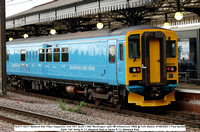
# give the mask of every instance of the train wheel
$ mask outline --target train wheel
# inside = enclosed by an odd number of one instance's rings
[[[61,88],[61,93],[64,97],[68,95],[68,92],[67,94],[66,90],[65,87]]]
[[[94,101],[95,105],[100,105],[101,104],[101,100],[100,99],[96,99],[95,97]]]
[[[89,91],[89,95],[88,99],[92,101],[93,99],[92,93],[90,92]]]
[[[18,86],[17,85],[13,85],[14,90],[17,91],[18,90]]]
[[[123,104],[121,103],[119,103],[114,106],[118,109],[119,109],[123,108]]]
[[[26,91],[25,87],[24,87],[22,82],[19,82],[18,85],[19,86],[17,86],[20,91],[25,92]]]
[[[118,109],[124,108],[123,107],[122,95],[121,97],[120,95],[119,100],[120,101],[116,102],[115,107]]]

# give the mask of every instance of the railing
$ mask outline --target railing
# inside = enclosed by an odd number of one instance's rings
[[[200,84],[200,70],[193,70],[187,69],[187,70],[183,72],[179,72],[179,82],[184,82],[185,84],[188,83],[193,83]]]

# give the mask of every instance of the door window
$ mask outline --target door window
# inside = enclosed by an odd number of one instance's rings
[[[110,45],[109,48],[109,62],[111,63],[115,63],[115,45]]]

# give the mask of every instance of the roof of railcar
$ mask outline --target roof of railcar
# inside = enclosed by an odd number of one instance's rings
[[[56,41],[67,40],[82,39],[89,38],[104,37],[115,36],[126,35],[128,32],[136,30],[151,29],[163,29],[158,27],[146,25],[141,25],[139,26],[130,27],[115,29],[111,29],[99,30],[83,32],[71,33],[59,35],[44,36],[38,37],[34,37],[23,39],[25,38],[20,39],[16,39],[12,41],[7,42],[7,44],[20,44],[29,43],[46,42]]]

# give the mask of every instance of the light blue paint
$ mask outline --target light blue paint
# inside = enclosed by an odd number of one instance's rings
[[[132,86],[125,86],[127,87],[129,92],[137,93],[138,92],[143,92],[145,87],[144,86],[134,85]]]
[[[19,75],[36,77],[57,79],[68,80],[72,80],[90,82],[102,83],[106,83],[110,85],[126,85],[125,66],[125,46],[123,45],[123,58],[122,62],[119,57],[119,44],[124,44],[125,38],[125,34],[120,36],[103,37],[97,38],[93,38],[74,40],[46,42],[19,44],[16,45],[14,44],[7,45],[7,51],[8,49],[10,54],[9,56],[9,60],[7,63],[7,75]],[[59,48],[68,47],[69,51],[69,62],[53,62],[53,51],[52,54],[52,62],[39,62],[39,49],[44,48],[46,52],[47,45],[52,45],[52,48]],[[115,45],[115,63],[111,64],[109,62],[109,45]],[[126,86],[129,92],[144,92],[144,86],[135,85],[133,86]],[[26,55],[26,61],[21,63],[20,58],[20,50],[25,48],[27,53],[31,53],[31,55],[28,59],[27,54]],[[162,87],[162,90],[172,91],[176,86],[177,88],[177,84],[171,84]],[[24,64],[25,68],[22,67]],[[61,59],[61,53],[60,56]]]
[[[13,44],[7,45],[7,49],[10,53],[9,57],[9,61],[7,63],[7,75],[18,75],[38,77],[47,78],[53,78],[67,80],[72,80],[81,81],[102,83],[106,83],[112,85],[125,85],[125,60],[119,63],[124,70],[123,73],[122,72],[118,78],[116,68],[118,55],[117,48],[118,44],[116,43],[119,41],[124,41],[125,35],[121,36],[117,36],[96,38],[85,39],[73,40],[62,41],[46,42],[33,43],[23,44],[16,44],[18,45]],[[47,45],[52,45],[52,48],[57,48],[68,47],[69,51],[69,62],[53,62],[53,52],[52,55],[52,62],[39,62],[39,49],[43,48],[46,52]],[[115,45],[116,49],[115,53],[116,61],[114,64],[109,64],[109,45],[108,41]],[[26,49],[26,62],[20,62],[20,49]],[[116,39],[118,38],[124,38],[122,39]],[[26,67],[22,67],[23,64]],[[29,54],[31,56],[27,56]],[[119,79],[120,81],[116,80]],[[124,54],[125,57],[125,51]],[[60,56],[61,59],[61,53]]]
[[[132,86],[126,86],[129,92],[138,93],[139,93],[143,92],[145,87],[143,86],[138,85],[134,85]],[[161,87],[161,91],[172,91],[176,88],[178,84],[169,84],[165,86],[163,86]]]
[[[164,91],[172,91],[176,88],[178,84],[169,84],[165,86],[162,86],[161,90]]]

